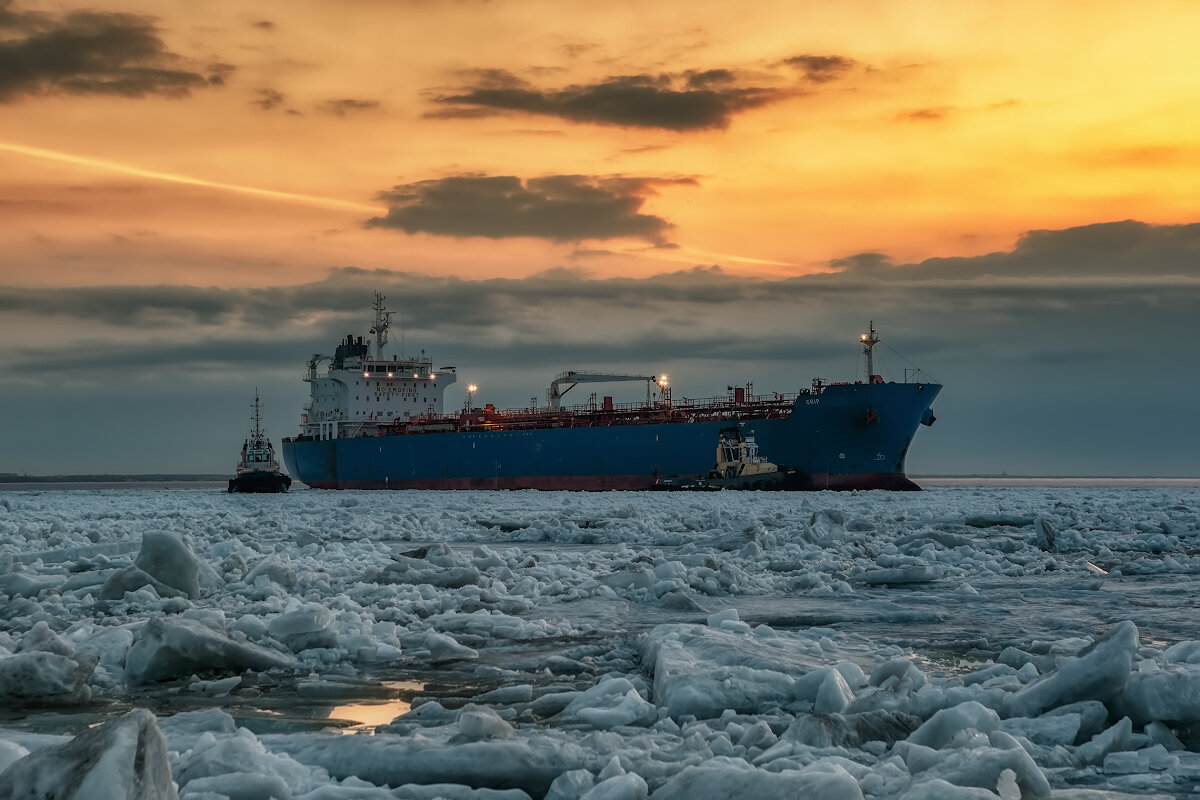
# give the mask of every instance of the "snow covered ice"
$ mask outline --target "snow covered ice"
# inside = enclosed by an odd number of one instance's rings
[[[1200,496],[1194,488],[940,488],[920,493],[781,493],[295,492],[285,495],[235,495],[203,490],[15,491],[0,493],[0,800],[19,797],[346,800],[397,798],[636,800],[643,798],[1056,798],[1063,800],[1200,795]]]

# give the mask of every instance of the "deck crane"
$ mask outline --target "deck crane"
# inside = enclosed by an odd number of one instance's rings
[[[595,372],[571,370],[561,373],[552,381],[548,390],[548,400],[550,409],[555,410],[559,409],[562,396],[577,384],[582,383],[632,381],[645,381],[647,385],[647,406],[651,401],[651,394],[654,386],[667,387],[666,376],[645,376],[626,374],[611,374]],[[565,389],[560,389],[562,385],[566,385]]]

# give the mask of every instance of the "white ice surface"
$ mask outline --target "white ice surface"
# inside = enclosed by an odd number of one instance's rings
[[[0,799],[52,785],[63,797],[102,780],[137,798],[142,784],[186,798],[284,797],[317,800],[448,797],[481,800],[676,797],[1054,798],[1060,800],[1187,795],[1200,788],[1200,643],[1194,604],[1200,589],[1200,497],[1189,489],[945,489],[910,494],[297,492],[260,497],[201,491],[6,492],[0,508],[0,706]],[[414,681],[412,710],[375,730],[348,736],[323,727],[395,692],[381,681]],[[112,721],[71,739],[83,721]],[[88,762],[93,778],[62,766]],[[157,710],[123,716],[131,703]]]

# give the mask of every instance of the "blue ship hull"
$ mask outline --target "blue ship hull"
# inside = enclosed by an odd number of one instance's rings
[[[720,430],[731,423],[725,420],[506,430],[448,431],[331,439],[285,439],[281,451],[290,474],[311,487],[335,489],[457,489],[636,490],[652,488],[659,479],[704,475],[712,466]],[[747,430],[753,430],[762,455],[770,461],[796,470],[787,489],[918,489],[904,474],[905,457],[919,424],[932,422],[931,406],[942,386],[928,383],[830,384],[819,394],[800,396],[786,416],[743,420]]]

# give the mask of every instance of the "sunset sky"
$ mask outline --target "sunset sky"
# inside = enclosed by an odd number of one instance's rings
[[[373,291],[386,293],[409,351],[424,348],[499,405],[524,405],[564,368],[670,372],[678,396],[703,397],[751,380],[759,391],[795,391],[815,377],[855,379],[858,333],[873,319],[885,340],[880,359],[898,381],[912,363],[945,385],[934,428],[921,430],[909,456],[909,474],[972,473],[1195,476],[1199,471],[1197,314],[1200,304],[1200,4],[1189,2],[604,2],[361,0],[246,3],[149,0],[91,3],[0,0],[0,408],[5,410],[0,472],[231,472],[257,386],[273,437],[295,433],[308,386],[299,380],[306,360],[348,333],[366,334]]]

